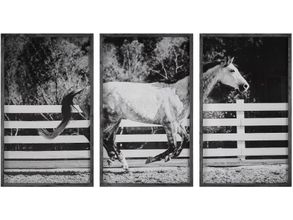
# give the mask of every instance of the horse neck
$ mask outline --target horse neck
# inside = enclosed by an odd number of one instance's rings
[[[217,83],[218,79],[218,74],[220,67],[221,66],[216,66],[203,73],[203,98],[204,104],[208,99],[208,97],[210,93],[213,89]]]

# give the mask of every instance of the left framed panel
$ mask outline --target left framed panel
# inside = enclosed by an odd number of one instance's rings
[[[93,34],[1,34],[1,41],[1,68],[1,79],[2,83],[1,92],[1,131],[2,158],[1,186],[93,186]]]

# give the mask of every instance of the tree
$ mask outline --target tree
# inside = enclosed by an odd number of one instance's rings
[[[188,38],[182,37],[137,37],[136,39],[130,38],[123,38],[124,37],[110,41],[109,39],[105,39],[103,45],[102,56],[103,82],[114,81],[148,82],[160,81],[165,82],[173,82],[178,80],[189,74],[189,43]],[[120,45],[117,41],[122,42]]]
[[[89,51],[90,39],[87,37],[61,37],[16,35],[5,35],[4,42],[4,56],[5,104],[25,104],[29,105],[38,104],[60,104],[64,95],[70,91],[83,88],[89,90]],[[87,108],[89,105],[88,96],[84,93],[78,98],[81,103],[86,102]]]
[[[175,79],[179,76],[183,75],[187,75],[189,72],[189,52],[187,46],[188,38],[182,37],[163,37],[158,43],[157,41],[156,47],[153,52],[154,54],[152,64],[153,67],[151,71],[156,74],[160,75],[165,80],[169,80]]]
[[[147,60],[143,56],[144,45],[135,40],[130,43],[126,40],[125,40],[122,46],[117,48],[112,44],[104,44],[103,47],[102,63],[103,65],[103,81],[130,81],[135,82],[144,81],[149,73],[149,68]]]

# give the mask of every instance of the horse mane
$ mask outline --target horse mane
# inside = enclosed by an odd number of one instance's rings
[[[203,99],[205,103],[209,95],[212,91],[217,82],[216,80],[216,76],[220,67],[220,63],[218,62],[210,62],[212,63],[207,63],[205,66],[205,68],[202,75],[202,79]]]

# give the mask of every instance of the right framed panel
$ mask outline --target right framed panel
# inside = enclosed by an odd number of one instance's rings
[[[200,156],[200,186],[291,186],[291,98],[290,94],[291,82],[291,34],[200,34],[200,81],[201,85],[200,98]]]

